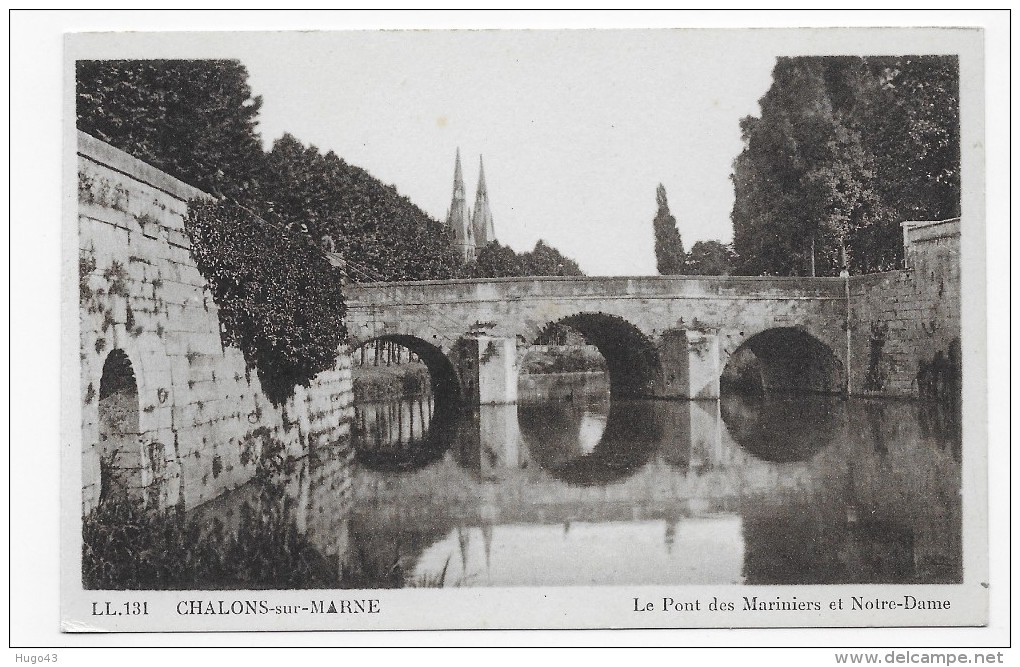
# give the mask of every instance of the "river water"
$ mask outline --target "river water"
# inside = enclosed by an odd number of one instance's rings
[[[500,586],[668,584],[950,583],[962,581],[960,434],[935,406],[909,401],[811,396],[724,397],[721,401],[610,400],[607,377],[596,373],[524,377],[519,405],[477,407],[472,410],[443,410],[428,396],[358,405],[354,429],[354,477],[346,476],[347,458],[318,453],[283,480],[285,505],[300,533],[336,572],[335,586]],[[214,512],[244,496],[244,492],[215,503]]]

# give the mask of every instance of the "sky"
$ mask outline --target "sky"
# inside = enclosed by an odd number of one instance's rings
[[[67,55],[96,58],[236,58],[248,68],[253,93],[262,97],[260,132],[267,147],[286,132],[324,152],[330,150],[396,188],[435,218],[444,221],[451,201],[455,151],[460,149],[470,207],[476,192],[479,156],[484,156],[486,179],[497,239],[519,251],[530,250],[540,238],[578,262],[587,275],[647,275],[655,273],[653,230],[656,185],[663,184],[686,248],[701,240],[732,241],[732,162],[741,150],[740,119],[760,113],[758,101],[768,89],[778,55],[952,53],[954,35],[913,29],[824,29],[422,30],[136,33],[80,35]]]
[[[588,275],[631,275],[655,273],[652,221],[656,212],[655,187],[662,182],[686,246],[705,239],[731,240],[731,163],[741,149],[739,119],[758,112],[757,101],[768,88],[776,56],[765,48],[740,49],[689,31],[494,31],[420,32],[302,34],[293,48],[247,50],[240,59],[248,67],[252,90],[263,98],[260,129],[267,146],[286,132],[363,168],[397,189],[437,219],[444,220],[451,201],[455,151],[460,148],[470,206],[476,191],[480,156],[484,156],[487,187],[498,240],[519,251],[528,250],[541,238],[575,260]]]

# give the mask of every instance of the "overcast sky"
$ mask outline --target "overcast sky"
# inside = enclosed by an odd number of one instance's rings
[[[442,221],[451,199],[455,149],[461,148],[469,200],[474,201],[479,155],[483,155],[497,239],[522,252],[542,238],[579,262],[588,275],[637,275],[655,273],[652,225],[657,184],[663,183],[687,249],[704,238],[731,241],[732,163],[742,147],[738,123],[743,116],[759,114],[758,101],[768,89],[777,55],[953,52],[954,35],[894,29],[711,30],[661,30],[431,31],[152,33],[82,36],[78,57],[239,58],[248,68],[254,93],[263,97],[260,129],[267,147],[285,132],[366,169]]]
[[[469,199],[475,196],[479,155],[483,155],[497,239],[521,251],[544,239],[578,262],[591,275],[655,273],[652,228],[657,183],[663,183],[686,245],[702,239],[731,240],[731,162],[741,149],[739,118],[758,111],[757,100],[768,88],[775,55],[760,48],[745,49],[685,31],[472,32],[303,34],[285,48],[247,50],[241,58],[250,71],[252,89],[263,98],[261,130],[267,145],[287,131],[323,150],[330,149],[392,185],[436,218],[445,219],[451,196],[455,149],[461,150]]]

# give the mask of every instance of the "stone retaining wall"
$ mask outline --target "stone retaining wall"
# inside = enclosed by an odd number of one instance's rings
[[[318,442],[342,440],[348,433],[353,415],[349,353],[339,349],[336,368],[319,375],[308,389],[300,388],[285,406],[274,406],[263,394],[256,371],[247,369],[241,351],[221,344],[218,311],[206,282],[195,266],[184,224],[188,199],[206,196],[200,191],[88,135],[78,133],[78,191],[82,437],[82,508],[87,513],[98,504],[104,482],[101,460],[110,453],[100,425],[100,390],[105,363],[113,350],[122,350],[129,359],[137,389],[137,450],[121,456],[130,491],[161,507],[182,503],[190,509],[250,480],[260,459],[279,441],[285,454],[299,457]]]
[[[904,223],[905,270],[850,277],[850,312],[852,372],[851,385],[853,393],[874,395],[915,396],[919,393],[918,374],[933,364],[958,362],[961,330],[960,220]]]

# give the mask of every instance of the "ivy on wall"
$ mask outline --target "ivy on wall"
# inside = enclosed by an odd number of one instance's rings
[[[341,287],[341,276],[306,235],[289,233],[229,201],[193,200],[189,205],[186,227],[198,268],[209,284],[218,307],[224,343],[238,347],[243,353],[248,364],[257,370],[265,394],[277,405],[287,401],[298,385],[307,386],[317,373],[334,368],[339,346],[346,340],[345,305]]]

